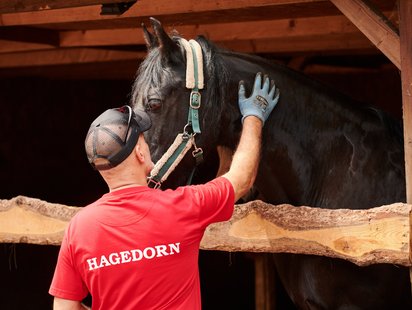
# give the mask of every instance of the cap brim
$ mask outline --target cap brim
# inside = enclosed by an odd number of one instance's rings
[[[150,117],[145,111],[141,110],[135,110],[134,112],[135,116],[140,132],[144,132],[150,129],[152,124],[151,121]]]

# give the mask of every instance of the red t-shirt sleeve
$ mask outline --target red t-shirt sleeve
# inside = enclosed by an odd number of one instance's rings
[[[55,271],[51,286],[49,290],[49,294],[59,298],[80,301],[84,299],[87,295],[88,291],[78,271],[73,262],[69,244],[66,233],[65,237],[63,239],[61,246]]]
[[[199,216],[199,220],[202,227],[206,227],[211,223],[229,220],[233,213],[235,198],[234,190],[230,181],[223,177],[219,177],[203,185],[196,186],[196,193],[199,205],[200,205]]]

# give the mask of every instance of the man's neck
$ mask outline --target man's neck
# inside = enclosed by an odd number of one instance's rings
[[[126,188],[141,186],[147,186],[147,183],[142,184],[142,183],[133,182],[133,183],[124,184],[120,185],[120,184],[115,186],[109,187],[110,191],[111,192]]]

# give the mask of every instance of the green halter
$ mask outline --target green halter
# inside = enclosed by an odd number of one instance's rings
[[[193,54],[193,64],[194,78],[195,84],[192,90],[190,97],[189,109],[188,118],[188,122],[192,127],[194,133],[201,133],[199,121],[199,115],[198,111],[201,105],[201,95],[199,91],[198,70],[198,64],[196,51],[194,47],[192,42],[190,40],[189,44]]]
[[[201,95],[199,89],[203,88],[203,68],[202,58],[200,46],[196,41],[192,40],[188,42],[183,39],[179,39],[185,49],[187,58],[186,83],[186,87],[191,89],[187,124],[184,128],[183,133],[178,134],[175,140],[166,152],[156,164],[152,171],[148,180],[149,187],[160,188],[161,184],[166,180],[169,175],[181,161],[189,149],[193,146],[192,156],[195,158],[195,166],[188,179],[188,184],[191,183],[196,167],[203,161],[203,150],[197,147],[195,141],[195,135],[201,133],[199,119],[199,109],[201,105]],[[193,130],[190,134],[187,130],[188,126]],[[193,76],[189,76],[191,72],[193,72]],[[200,55],[198,55],[196,49],[199,51]],[[202,80],[199,82],[199,76]],[[199,58],[201,62],[199,63]]]

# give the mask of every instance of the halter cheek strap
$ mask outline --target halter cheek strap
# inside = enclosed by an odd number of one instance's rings
[[[188,122],[184,128],[183,133],[177,135],[176,139],[166,152],[156,164],[152,170],[148,179],[149,186],[156,188],[160,188],[162,181],[163,183],[180,162],[191,147],[194,147],[192,154],[196,161],[196,165],[189,177],[188,184],[190,184],[197,165],[203,161],[203,150],[197,147],[195,141],[195,135],[201,133],[199,119],[199,109],[201,105],[201,96],[200,91],[204,86],[202,51],[200,45],[194,40],[188,41],[182,38],[179,41],[185,50],[187,62],[186,67],[186,87],[192,90],[190,96],[188,116]],[[191,127],[192,133],[187,132],[187,127]]]
[[[201,89],[203,89],[204,85],[203,64],[202,51],[200,46],[198,42],[194,40],[188,41],[182,38],[179,41],[185,50],[187,62],[186,67],[186,88],[191,89],[191,92],[189,105],[188,122],[192,127],[194,133],[201,133],[199,121],[199,115],[198,111],[201,105],[201,95],[199,91]]]

